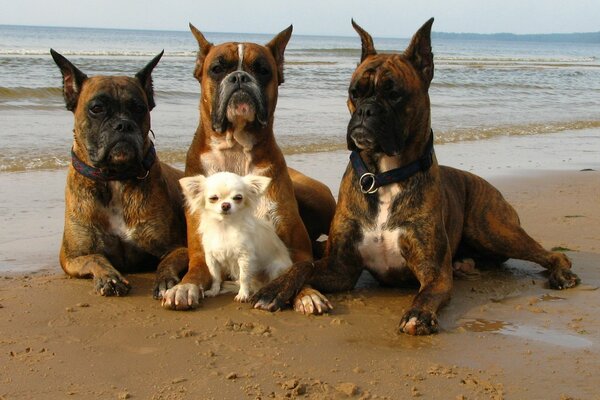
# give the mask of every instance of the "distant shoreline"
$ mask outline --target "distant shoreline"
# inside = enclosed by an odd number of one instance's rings
[[[561,33],[539,34],[524,34],[502,33],[485,34],[471,33],[432,32],[432,39],[467,40],[494,41],[529,42],[560,42],[583,43],[591,43],[600,44],[600,30],[599,32],[577,33]]]
[[[487,34],[475,33],[469,33],[437,32],[432,33],[432,39],[469,40],[494,41],[529,42],[556,42],[587,43],[600,44],[600,31],[595,32],[532,34],[496,33]],[[113,28],[91,27],[77,27],[22,25],[0,24],[0,27],[18,28],[23,27],[32,28],[55,29],[94,30],[144,32],[188,32],[184,29],[180,30],[141,29],[131,28]],[[221,32],[205,32],[223,34],[268,36],[271,34],[259,33]],[[353,35],[325,35],[301,34],[297,36],[316,37],[353,37]],[[409,39],[411,38],[389,37],[374,37],[385,39]]]

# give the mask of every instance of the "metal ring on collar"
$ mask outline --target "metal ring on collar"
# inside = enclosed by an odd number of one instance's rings
[[[148,177],[150,170],[147,170],[144,176],[139,176],[135,178],[139,180],[144,180]]]
[[[372,173],[367,172],[362,175],[359,180],[359,185],[362,193],[367,194],[373,194],[377,192],[379,187],[375,187],[376,185],[375,175]],[[364,181],[366,179],[370,179],[370,185],[369,182]],[[365,186],[369,187],[365,189]],[[366,185],[364,184],[362,183],[366,183]]]

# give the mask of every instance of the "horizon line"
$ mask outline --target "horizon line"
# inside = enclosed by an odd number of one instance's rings
[[[73,26],[51,25],[38,25],[16,24],[6,24],[0,23],[0,26],[13,27],[48,28],[53,28],[58,29],[62,28],[71,29],[110,30],[136,31],[159,32],[189,32],[185,29],[179,30],[170,29],[142,28],[116,28]],[[509,35],[516,37],[541,36],[564,35],[564,36],[573,35],[587,35],[600,34],[600,31],[576,32],[562,33],[558,32],[548,33],[528,33],[524,34],[520,33],[502,32],[488,33],[466,32],[458,32],[432,31],[432,35],[440,34],[445,35],[466,35],[489,36]],[[272,35],[272,32],[236,32],[214,31],[205,31],[208,33],[225,34]],[[320,36],[329,37],[353,37],[356,35],[310,34],[300,33],[296,36],[311,36],[316,37]],[[410,39],[410,37],[386,36],[374,36],[375,38],[392,39]]]

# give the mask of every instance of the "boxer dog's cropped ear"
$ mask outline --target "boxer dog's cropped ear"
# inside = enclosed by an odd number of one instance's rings
[[[434,66],[432,49],[431,44],[431,28],[435,18],[431,18],[416,32],[404,54],[405,56],[421,75],[428,88],[433,78],[434,72]]]
[[[362,48],[361,53],[361,63],[368,57],[372,55],[376,55],[377,53],[375,49],[371,35],[362,28],[352,19],[351,21],[352,25],[355,30],[359,35],[361,39],[361,44]]]
[[[194,72],[194,77],[199,81],[201,80],[203,64],[206,57],[213,45],[212,43],[207,41],[202,33],[193,25],[189,23],[190,30],[196,39],[199,46],[199,50],[197,54]]]
[[[277,66],[278,84],[282,84],[284,81],[283,69],[284,63],[284,52],[293,30],[293,25],[290,25],[289,27],[282,31],[273,38],[266,46],[271,52],[276,62]]]
[[[83,83],[88,77],[63,56],[52,49],[49,50],[55,62],[61,71],[63,78],[63,94],[67,109],[71,111],[75,110],[79,96]]]
[[[139,81],[145,91],[147,98],[149,111],[155,107],[153,85],[152,74],[151,76],[153,70],[160,60],[164,53],[164,49],[156,56],[142,69],[138,72],[135,76]]]

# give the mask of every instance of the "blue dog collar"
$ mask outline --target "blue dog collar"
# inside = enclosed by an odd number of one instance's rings
[[[77,172],[86,177],[93,180],[102,182],[113,181],[120,181],[133,179],[144,180],[149,174],[150,169],[156,160],[156,153],[154,145],[152,143],[142,162],[142,165],[146,172],[143,176],[138,176],[138,174],[131,171],[118,174],[111,174],[99,168],[88,165],[79,159],[72,148],[71,150],[72,165]]]
[[[403,181],[411,177],[421,171],[425,171],[429,169],[433,163],[434,148],[433,147],[433,131],[432,131],[424,153],[421,157],[405,166],[394,169],[381,173],[376,173],[369,172],[359,152],[355,151],[351,152],[350,159],[354,170],[358,177],[358,182],[361,192],[365,194],[373,194],[377,192],[379,188],[386,185]]]

